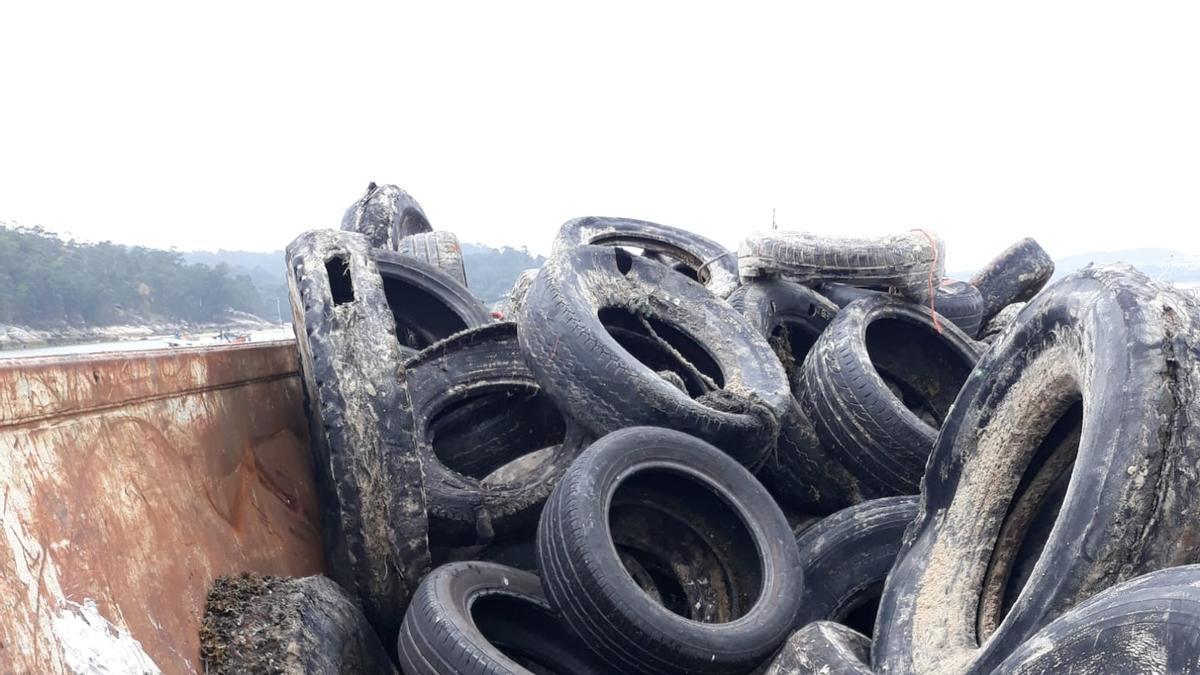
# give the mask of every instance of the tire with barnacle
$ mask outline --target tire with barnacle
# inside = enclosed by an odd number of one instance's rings
[[[980,291],[984,304],[982,322],[986,324],[1003,308],[1015,303],[1028,301],[1047,284],[1053,274],[1055,266],[1048,253],[1033,239],[1027,238],[1016,242],[998,255],[971,278],[970,283]]]
[[[341,225],[341,230],[357,232],[366,236],[371,248],[395,251],[403,238],[416,234],[433,231],[422,208],[410,194],[395,185],[378,186],[372,181],[363,196],[348,208],[343,217]]]
[[[781,419],[791,398],[785,373],[770,345],[735,310],[697,283],[665,266],[614,247],[578,246],[553,255],[536,277],[517,318],[518,336],[526,362],[538,382],[565,413],[587,427],[596,436],[636,424],[678,429],[712,443],[748,466],[757,467],[775,447]]]
[[[1200,560],[1200,480],[1194,470],[1200,458],[1200,425],[1196,425],[1200,308],[1194,300],[1124,265],[1081,269],[1037,295],[986,353],[961,392],[939,435],[923,479],[922,504],[897,557],[881,599],[872,659],[883,672],[937,672],[992,673],[1012,653],[1055,619],[1094,594],[1137,575]]]

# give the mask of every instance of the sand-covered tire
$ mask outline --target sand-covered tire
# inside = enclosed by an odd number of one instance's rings
[[[983,299],[983,320],[985,324],[1003,308],[1014,303],[1028,301],[1043,288],[1053,275],[1055,266],[1048,253],[1034,239],[1026,238],[1015,243],[1003,251],[970,279],[970,284],[979,290]]]
[[[701,283],[719,297],[725,297],[739,285],[739,279],[736,255],[718,243],[686,230],[646,221],[624,218],[591,216],[572,220],[561,226],[553,244],[554,253],[584,245],[629,246],[652,252],[658,261],[683,266],[680,272]]]
[[[537,548],[539,568],[549,602],[571,629],[617,673],[727,673],[748,671],[768,658],[789,634],[804,585],[797,552],[787,520],[763,487],[743,467],[709,444],[673,430],[637,427],[616,431],[593,444],[573,464],[547,503],[538,531]],[[635,580],[642,571],[622,561],[626,551],[655,576],[660,603]],[[640,543],[623,538],[625,533],[641,529]],[[671,602],[672,588],[684,597]]]
[[[934,326],[928,308],[887,296],[872,296],[850,303],[837,314],[805,359],[798,387],[799,399],[824,446],[858,482],[861,495],[866,499],[919,492],[919,483],[939,429],[977,358],[975,343],[951,323],[940,324],[940,334]]]
[[[872,238],[857,238],[824,236],[800,232],[772,232],[755,234],[743,241],[738,250],[738,265],[743,280],[764,276],[780,276],[808,285],[831,282],[884,290],[891,289],[913,300],[925,303],[940,283],[944,268],[944,242],[933,234],[920,229],[900,235]]]
[[[412,412],[415,444],[423,465],[426,497],[433,544],[440,546],[468,546],[535,530],[541,507],[556,483],[585,445],[585,433],[578,424],[556,412],[526,366],[519,348],[516,325],[508,321],[471,329],[429,347],[405,364],[403,375]],[[540,461],[513,476],[496,476],[494,472],[503,466],[542,449],[551,449]],[[446,426],[445,420],[464,410],[470,414],[461,423],[470,426],[466,433]],[[470,456],[471,445],[452,435],[448,453],[441,435],[456,433],[479,440]],[[478,438],[479,428],[486,429],[492,438]]]
[[[432,231],[406,236],[399,241],[396,248],[398,253],[417,259],[441,270],[453,278],[466,288],[468,285],[461,247],[458,238],[454,233],[446,231]]]
[[[366,236],[371,247],[377,249],[396,250],[399,242],[405,237],[432,230],[424,211],[412,196],[402,189],[394,185],[378,186],[372,181],[363,196],[348,208],[344,214],[341,225],[341,230],[357,232]]]
[[[567,673],[585,675],[610,673],[562,624],[549,607],[537,576],[527,572],[487,562],[459,562],[441,566],[429,574],[418,589],[406,615],[398,639],[399,662],[404,675],[530,675],[534,673]]]
[[[763,675],[871,675],[870,660],[871,639],[841,624],[825,621],[819,621],[807,625],[794,633],[767,667],[761,671]]]
[[[873,656],[877,670],[888,673],[992,672],[1004,658],[1056,617],[1094,594],[1131,577],[1200,558],[1200,483],[1196,467],[1200,458],[1200,427],[1197,423],[1197,303],[1124,265],[1083,269],[1038,294],[977,365],[943,427],[924,476],[921,507],[888,578],[880,606]]]
[[[872,635],[878,603],[887,576],[896,558],[904,532],[917,514],[917,498],[913,496],[897,496],[868,501],[845,509],[804,530],[797,540],[802,567],[807,581],[795,625],[798,630],[810,623],[824,620],[842,623],[865,635]]]
[[[243,574],[218,578],[209,592],[200,633],[200,653],[205,675],[240,675],[244,673],[302,673],[316,675],[340,675],[346,673],[389,675],[397,673],[387,651],[357,605],[340,586],[324,576],[291,578]]]
[[[1003,308],[990,319],[981,330],[980,335],[980,341],[990,344],[995,341],[1009,326],[1013,324],[1016,318],[1027,303],[1023,302],[1011,304]]]
[[[538,273],[539,268],[531,268],[522,271],[518,276],[509,292],[501,301],[497,307],[502,319],[514,320],[524,303],[527,293]]]
[[[1080,604],[1046,626],[1003,661],[995,672],[1016,675],[1063,673],[1098,675],[1109,673],[1200,673],[1200,567],[1188,565],[1151,573],[1113,587]]]
[[[818,439],[810,421],[800,408],[794,397],[780,422],[780,434],[775,452],[770,454],[756,474],[778,500],[809,513],[821,515],[830,513],[856,502],[856,484],[842,466],[830,458]],[[837,311],[834,305],[811,289],[789,281],[778,279],[761,279],[742,285],[726,299],[773,347],[791,382],[811,348]]]
[[[580,245],[553,256],[538,274],[517,317],[520,342],[528,364],[540,384],[563,410],[599,436],[627,426],[648,425],[677,429],[707,440],[748,466],[757,466],[775,446],[780,420],[791,397],[784,370],[768,343],[730,306],[693,281],[660,264],[630,254],[622,248]],[[658,373],[670,369],[685,382],[686,393]],[[630,350],[643,353],[641,361]]]
[[[322,507],[322,525],[328,568],[334,579],[359,599],[369,620],[387,639],[398,629],[408,597],[429,567],[426,508],[420,461],[415,451],[400,378],[402,355],[385,298],[384,286],[364,235],[316,229],[301,235],[286,248],[286,264],[295,332],[305,391],[315,480]]]
[[[395,327],[395,336],[405,354],[409,356],[439,341],[464,330],[491,324],[493,320],[487,309],[463,284],[443,271],[423,261],[392,251],[374,250],[372,254],[383,281],[385,306],[390,307]]]

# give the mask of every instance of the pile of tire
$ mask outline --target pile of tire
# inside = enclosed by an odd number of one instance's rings
[[[454,235],[433,230],[419,205],[399,187],[372,185],[337,230],[306,231],[287,248],[287,262],[330,574],[359,606],[402,673],[802,673],[1181,672],[1200,668],[1200,505],[1197,306],[1191,299],[1125,266],[1088,267],[1048,285],[1054,265],[1034,240],[1020,240],[969,281],[944,279],[945,247],[935,234],[920,230],[872,240],[775,231],[751,236],[735,252],[684,230],[639,220],[588,217],[561,226],[546,264],[521,276],[496,316],[471,294]]]

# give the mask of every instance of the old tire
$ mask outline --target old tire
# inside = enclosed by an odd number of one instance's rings
[[[376,250],[372,253],[383,281],[386,304],[391,310],[395,327],[395,334],[403,352],[409,356],[439,341],[464,330],[492,324],[491,315],[478,299],[461,283],[443,271],[417,259],[396,252]]]
[[[586,443],[583,430],[570,419],[564,419],[548,401],[525,364],[518,345],[516,324],[504,322],[466,331],[429,347],[405,364],[403,376],[412,412],[416,447],[423,465],[427,506],[435,545],[444,546],[468,546],[534,530],[542,505],[556,483]],[[515,477],[492,478],[496,469],[543,448],[552,448],[546,457]],[[467,439],[452,438],[451,453],[444,452],[442,435],[456,430],[446,428],[445,419],[465,410],[469,412]],[[491,438],[477,437],[480,429],[485,429]],[[476,437],[477,443],[463,442]],[[463,457],[464,449],[473,456]]]
[[[465,287],[468,285],[461,247],[458,238],[454,233],[446,231],[432,231],[406,236],[399,241],[396,249],[398,253],[417,259],[443,271]]]
[[[981,330],[980,336],[980,340],[989,344],[995,341],[1009,326],[1013,324],[1016,318],[1027,303],[1023,302],[1011,304],[1003,308],[992,317]]]
[[[321,500],[326,559],[332,576],[361,602],[367,617],[383,636],[390,636],[399,628],[407,598],[429,567],[426,508],[420,461],[415,452],[399,376],[402,360],[391,314],[387,311],[383,283],[364,236],[358,234],[315,229],[300,236],[286,250],[287,274],[305,392],[316,483]]]
[[[550,604],[577,635],[616,673],[743,673],[766,659],[787,638],[804,584],[789,524],[764,488],[743,467],[705,442],[672,430],[636,427],[614,432],[596,442],[577,459],[547,502],[538,531],[537,548],[539,567]],[[657,590],[680,588],[688,598],[674,607],[687,617],[658,603],[636,582],[617,551],[622,545],[651,570],[673,570]],[[644,526],[640,542],[623,539],[623,532]],[[693,576],[688,580],[676,576],[681,568]]]
[[[441,566],[428,575],[415,594],[399,633],[398,650],[400,665],[405,675],[512,675],[537,673],[568,673],[584,675],[608,673],[579,641],[563,627],[548,605],[537,577],[531,573],[491,563],[461,562]]]
[[[937,288],[933,307],[941,317],[959,327],[964,333],[973,338],[979,334],[982,321],[983,309],[982,296],[976,288],[965,282],[945,278]],[[884,292],[842,284],[821,284],[818,291],[839,307],[844,307],[855,300],[883,293]]]
[[[741,244],[738,251],[738,264],[743,280],[765,276],[781,276],[807,285],[834,282],[884,290],[893,289],[902,295],[919,302],[927,302],[931,293],[940,283],[943,274],[945,254],[943,240],[930,233],[918,230],[903,234],[871,239],[821,236],[803,232],[771,232],[752,235]]]
[[[1195,421],[1197,320],[1200,310],[1191,299],[1123,265],[1083,269],[1039,294],[982,359],[962,391],[930,457],[918,516],[909,530],[882,597],[873,658],[880,672],[991,672],[1009,654],[1049,622],[1089,596],[1133,576],[1200,559],[1195,542],[1200,536],[1200,490],[1196,470],[1200,430]]]
[[[664,266],[615,248],[582,245],[553,256],[537,275],[518,318],[518,334],[526,360],[538,381],[566,413],[588,426],[595,436],[633,425],[663,426],[694,434],[727,452],[747,466],[757,466],[775,445],[780,419],[791,396],[785,374],[771,347],[735,310],[694,282]],[[658,374],[665,368],[639,361],[629,352],[656,343],[659,357],[688,384],[685,393]],[[620,342],[627,333],[640,336],[637,344]]]
[[[916,516],[918,499],[914,496],[900,496],[873,500],[852,506],[822,520],[807,529],[798,537],[797,542],[805,578],[811,580],[805,587],[795,625],[798,630],[810,623],[825,620],[841,623],[867,636],[873,635],[876,611],[886,578],[895,560],[905,530]]]
[[[584,245],[631,246],[651,252],[662,262],[664,256],[684,269],[678,271],[701,283],[719,297],[725,297],[737,287],[739,282],[736,256],[718,243],[686,230],[634,219],[595,216],[574,219],[562,225],[552,246],[555,253]]]
[[[1023,675],[1050,673],[1200,673],[1200,567],[1189,565],[1151,573],[1113,587],[1080,604],[1046,626],[1001,663],[996,672]]]
[[[363,196],[348,208],[343,217],[341,225],[341,230],[357,232],[366,236],[371,247],[376,249],[396,250],[400,240],[407,236],[432,231],[430,224],[421,207],[411,195],[395,185],[378,186],[371,182]]]
[[[761,675],[871,675],[870,662],[870,638],[840,624],[824,621],[818,621],[796,631],[788,640],[783,648],[763,671]]]
[[[349,673],[388,675],[396,672],[387,651],[357,605],[338,584],[323,576],[290,578],[243,574],[218,578],[208,594],[200,636],[203,673],[214,675],[273,672],[330,675]]]
[[[539,272],[539,268],[531,268],[522,271],[514,282],[512,287],[504,298],[498,303],[497,308],[502,319],[514,320],[523,304],[528,291]]]
[[[971,278],[970,284],[980,290],[984,302],[983,321],[985,324],[1002,309],[1011,304],[1030,300],[1052,277],[1055,267],[1048,253],[1034,239],[1026,238],[1017,242],[1002,252]]]
[[[816,343],[805,362],[799,384],[799,400],[823,444],[859,483],[861,496],[868,499],[919,492],[919,483],[939,428],[978,357],[973,342],[952,324],[942,324],[940,334],[934,327],[928,309],[894,298],[875,296],[855,301],[840,311]]]

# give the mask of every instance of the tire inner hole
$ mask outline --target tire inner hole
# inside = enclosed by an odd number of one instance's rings
[[[471,618],[482,635],[510,659],[533,673],[540,675],[562,674],[578,672],[588,653],[587,648],[568,632],[562,622],[548,610],[532,602],[509,595],[499,593],[480,596],[470,605]]]
[[[651,599],[677,615],[703,623],[724,623],[743,617],[757,600],[762,586],[762,564],[757,547],[745,523],[720,495],[703,482],[685,474],[664,469],[640,471],[623,481],[614,492],[609,506],[608,523],[614,545],[631,581]]]
[[[429,423],[428,433],[434,454],[447,468],[491,485],[512,482],[537,469],[564,440],[565,424],[563,416],[536,384],[474,394],[453,401],[436,412]]]
[[[794,321],[782,320],[771,331],[768,341],[783,366],[790,381],[814,345],[819,335],[804,324]]]
[[[880,318],[867,325],[865,340],[868,354],[874,367],[887,386],[907,408],[933,428],[939,429],[973,366],[969,359],[950,347],[931,327],[896,318]]]
[[[401,346],[419,350],[467,328],[465,321],[451,308],[431,293],[402,279],[384,276],[383,283],[385,296],[394,318],[397,338]]]
[[[725,380],[721,369],[714,358],[695,340],[676,328],[654,317],[640,317],[622,307],[606,307],[598,310],[598,319],[617,343],[634,358],[657,373],[671,372],[681,380],[685,391],[692,399],[714,390],[724,388]]]
[[[1061,415],[1049,417],[1049,429],[1039,442],[1010,502],[984,578],[978,618],[977,633],[980,641],[987,640],[1007,615],[1028,581],[1050,535],[1068,488],[1079,446],[1084,409],[1081,397],[1075,393],[1062,404]]]

